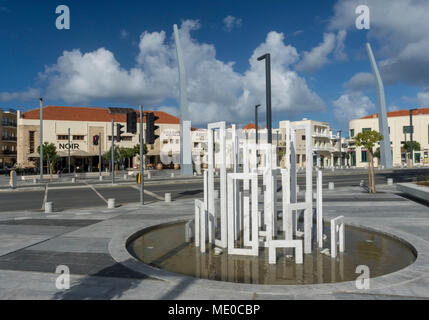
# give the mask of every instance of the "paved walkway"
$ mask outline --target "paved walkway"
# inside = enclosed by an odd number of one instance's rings
[[[2,213],[0,217],[0,299],[282,299],[400,299],[429,298],[429,207],[395,195],[395,187],[379,186],[377,195],[369,195],[354,187],[325,192],[324,214],[327,219],[343,214],[346,218],[346,223],[371,227],[397,236],[408,241],[416,248],[418,255],[416,262],[403,270],[371,280],[371,290],[358,290],[350,283],[328,284],[304,286],[264,286],[250,285],[246,287],[239,284],[216,282],[207,280],[179,277],[171,277],[149,273],[143,274],[138,271],[142,264],[130,258],[120,241],[137,229],[163,222],[193,216],[193,200],[180,200],[168,204],[159,202],[146,205],[143,209],[135,205],[126,205],[113,210],[69,210],[47,215],[42,213],[26,212]],[[57,290],[55,284],[58,276],[55,272],[58,265],[67,265],[72,273],[70,290]]]

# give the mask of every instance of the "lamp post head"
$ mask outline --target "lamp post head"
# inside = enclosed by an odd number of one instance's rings
[[[259,61],[266,59],[266,57],[270,55],[271,54],[267,53],[257,58],[258,62]]]
[[[43,102],[43,98],[39,98],[40,102]]]
[[[258,104],[254,107],[257,108],[261,106],[261,104]]]

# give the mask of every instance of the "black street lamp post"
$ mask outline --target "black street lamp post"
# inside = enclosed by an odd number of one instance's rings
[[[270,62],[270,55],[271,54],[267,53],[257,59],[258,61],[265,60],[266,78],[266,111],[267,123],[268,143],[271,144],[272,142],[272,125],[271,104],[271,74],[270,69],[271,71]]]

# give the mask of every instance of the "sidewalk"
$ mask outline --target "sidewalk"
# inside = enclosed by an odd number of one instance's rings
[[[137,205],[125,205],[118,209],[72,210],[55,213],[49,215],[29,212],[5,213],[0,216],[0,299],[211,299],[394,299],[429,298],[429,211],[427,207],[396,195],[395,186],[381,186],[377,189],[381,192],[374,196],[378,201],[368,202],[368,194],[362,193],[360,187],[339,188],[325,193],[324,214],[327,220],[340,214],[346,216],[346,223],[370,227],[396,236],[406,240],[414,246],[419,255],[415,263],[400,271],[371,280],[371,290],[358,290],[346,283],[300,286],[266,286],[250,285],[251,290],[242,290],[233,283],[218,283],[212,286],[201,286],[198,280],[160,280],[128,268],[123,265],[142,265],[129,257],[122,261],[117,257],[127,257],[126,247],[116,245],[123,234],[127,235],[139,228],[193,216],[193,200],[175,201],[169,204],[161,202],[149,204],[142,208]],[[57,290],[54,284],[58,275],[55,271],[58,265],[67,265],[72,273],[70,290]]]

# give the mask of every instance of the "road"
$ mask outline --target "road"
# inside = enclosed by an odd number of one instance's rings
[[[68,209],[79,209],[97,207],[107,207],[107,200],[110,198],[115,198],[118,205],[139,202],[139,193],[138,186],[132,182],[114,185],[105,184],[103,185],[84,181],[73,184],[68,184],[60,185],[55,183],[49,184],[45,187],[34,188],[34,190],[18,189],[14,191],[4,191],[0,192],[0,212],[23,211],[21,210],[39,211],[43,210],[44,202],[53,202],[55,211],[60,211]],[[201,180],[193,181],[183,181],[171,179],[165,182],[158,182],[145,185],[145,202],[149,203],[163,200],[165,193],[171,193],[173,202],[175,199],[194,198],[202,198],[203,194],[203,186]],[[388,177],[394,179],[394,182],[401,182],[410,181],[420,175],[429,175],[429,169],[416,171],[408,170],[398,170],[392,173],[377,173],[376,178],[377,184],[385,184]],[[326,189],[329,182],[334,182],[336,187],[349,186],[358,186],[361,180],[367,181],[368,178],[366,174],[357,174],[349,173],[344,175],[325,176],[323,180],[323,184]],[[305,175],[298,175],[298,184],[302,191],[305,186]],[[315,178],[312,183],[315,185]]]

